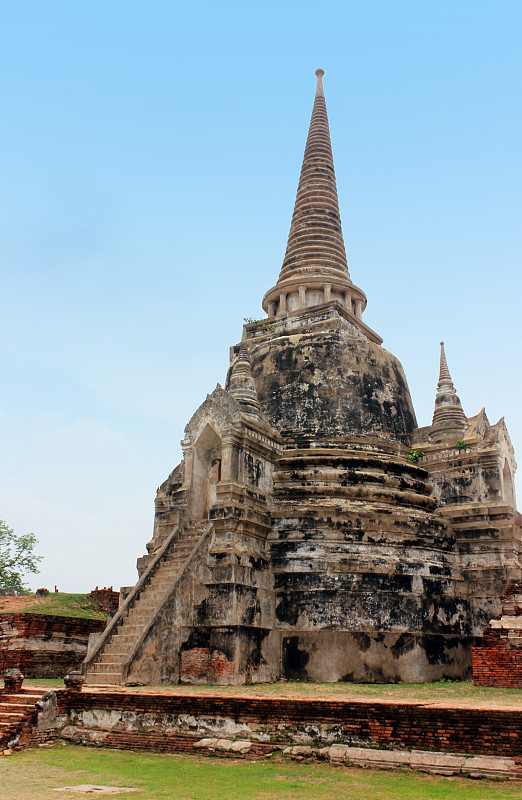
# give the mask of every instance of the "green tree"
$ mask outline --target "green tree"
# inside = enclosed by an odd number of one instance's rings
[[[6,522],[0,520],[0,589],[6,589],[21,593],[27,592],[28,588],[23,581],[23,573],[39,573],[38,564],[43,558],[34,554],[34,549],[38,541],[33,533],[26,534],[17,536],[14,531],[7,526]]]

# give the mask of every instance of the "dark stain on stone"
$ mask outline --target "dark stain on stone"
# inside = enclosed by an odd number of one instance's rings
[[[390,649],[392,654],[394,658],[398,658],[407,653],[411,651],[415,646],[415,638],[412,634],[408,633],[402,633],[399,637],[395,643]]]
[[[304,649],[300,649],[298,636],[283,637],[282,648],[283,672],[286,679],[292,679],[307,680],[307,675],[306,667],[309,661],[309,655]]]

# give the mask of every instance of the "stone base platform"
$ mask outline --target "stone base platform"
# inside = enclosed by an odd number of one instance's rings
[[[518,779],[522,777],[522,709],[497,706],[476,707],[419,701],[385,701],[298,699],[246,695],[175,693],[101,687],[72,688],[48,692],[35,726],[39,737],[61,737],[78,744],[155,752],[176,752],[208,754],[239,758],[277,756],[301,759],[318,758],[341,764],[383,768],[402,767],[439,773],[485,777],[492,776]]]

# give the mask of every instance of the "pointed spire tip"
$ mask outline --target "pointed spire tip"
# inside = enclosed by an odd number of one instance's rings
[[[315,74],[317,77],[317,84],[316,97],[321,96],[319,97],[324,97],[324,92],[323,87],[322,78],[324,74],[324,70],[320,69],[315,70]]]

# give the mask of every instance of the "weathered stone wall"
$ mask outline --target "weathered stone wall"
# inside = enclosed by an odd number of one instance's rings
[[[429,471],[433,482],[433,495],[441,506],[467,505],[474,503],[485,505],[508,504],[515,510],[512,477],[516,467],[512,445],[503,419],[493,425],[490,424],[484,410],[470,419],[465,417],[462,431],[459,435],[453,431],[444,432],[431,426],[416,429],[413,439],[415,448],[422,450],[422,466]],[[461,442],[461,449],[457,448],[457,441]]]
[[[22,689],[0,690],[0,699],[4,707],[4,730],[0,737],[0,745],[16,749],[49,743],[59,736],[75,744],[157,752],[200,754],[237,758],[260,758],[278,754],[299,760],[315,757],[340,765],[386,768],[410,768],[439,774],[518,779],[521,775],[522,758],[516,753],[520,740],[519,726],[511,725],[506,731],[506,718],[496,718],[497,734],[493,749],[488,727],[473,719],[456,729],[452,714],[442,729],[440,716],[419,714],[419,703],[401,703],[400,713],[388,713],[396,704],[382,704],[385,713],[376,716],[374,704],[337,702],[297,701],[298,710],[288,708],[294,701],[273,702],[267,698],[234,698],[238,703],[221,703],[223,698],[191,697],[185,714],[179,702],[173,704],[168,696],[148,693],[137,698],[135,694],[118,692],[118,702],[112,693],[97,690],[95,696],[79,691],[77,683],[65,689],[40,693]],[[416,741],[432,744],[430,749],[411,748],[415,722],[420,730]],[[486,732],[473,739],[473,752],[469,753],[469,728]],[[457,744],[461,754],[439,752],[449,742]],[[203,710],[201,701],[211,700]],[[401,713],[409,707],[414,714]],[[513,746],[511,754],[505,744]],[[481,746],[487,753],[480,755]]]
[[[155,743],[154,749],[168,749],[168,736],[211,736],[245,738],[261,743],[290,743],[323,745],[343,742],[351,745],[390,748],[400,748],[519,757],[522,740],[522,711],[511,709],[456,708],[419,702],[411,703],[301,700],[291,699],[172,695],[83,691],[68,693],[69,723],[79,729],[129,735],[125,746],[133,747],[132,742],[150,736]],[[104,738],[103,744],[111,747],[111,739]]]
[[[214,533],[202,546],[190,567],[184,573],[166,602],[156,613],[153,623],[140,643],[126,669],[126,681],[148,683],[181,682],[218,684],[270,680],[278,676],[278,670],[274,668],[274,653],[270,651],[273,636],[269,633],[273,625],[273,592],[263,543],[244,535],[232,535],[228,542]]]
[[[78,668],[86,655],[88,638],[91,633],[101,631],[105,626],[105,621],[101,620],[74,618],[50,615],[17,613],[19,614],[0,614],[0,670],[18,667],[27,678],[51,678],[62,677],[72,670]]]
[[[300,327],[288,334],[251,338],[248,342],[253,375],[260,404],[271,425],[289,441],[329,443],[337,437],[344,437],[349,433],[355,436],[375,436],[409,445],[416,422],[407,384],[401,365],[395,357],[363,336],[356,338],[346,326],[341,312],[334,308],[330,319],[319,321],[312,310],[300,323]]]
[[[269,540],[276,595],[276,623],[282,634],[282,675],[310,680],[417,681],[466,676],[470,669],[470,635],[468,606],[460,594],[453,532],[435,513],[426,471],[390,453],[356,451],[346,448],[287,450],[279,460],[274,475],[273,525]]]
[[[415,431],[413,447],[422,451],[421,464],[429,473],[433,488],[433,496],[439,505],[439,515],[454,532],[456,554],[462,580],[462,592],[469,606],[470,626],[473,637],[481,636],[490,619],[498,614],[501,606],[500,598],[507,583],[521,578],[522,530],[522,518],[516,509],[512,480],[512,476],[516,467],[513,450],[504,421],[490,425],[484,410],[474,417],[466,418],[461,409],[463,425],[460,433],[438,429],[435,424]],[[461,443],[461,449],[456,448],[458,439]]]
[[[474,636],[481,636],[489,621],[501,611],[501,597],[507,583],[520,578],[520,558],[522,542],[522,517],[515,509],[503,503],[486,505],[476,504],[445,506],[441,509],[441,515],[451,526],[455,534],[456,551],[463,581],[463,589],[469,605],[471,632]]]

